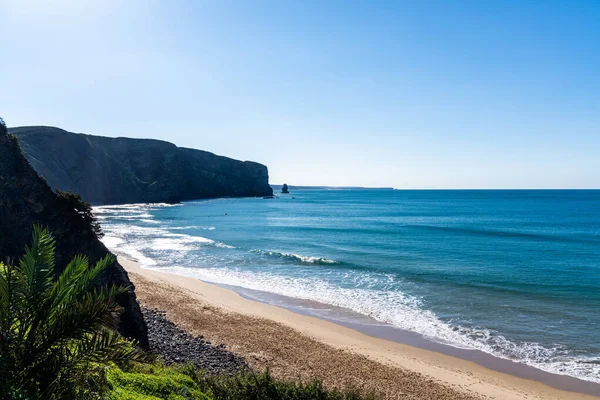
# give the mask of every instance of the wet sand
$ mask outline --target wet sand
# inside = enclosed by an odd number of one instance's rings
[[[225,343],[228,349],[246,358],[251,367],[260,369],[269,368],[274,375],[283,378],[322,379],[327,386],[343,388],[351,387],[378,394],[381,398],[398,399],[600,399],[593,395],[557,389],[539,381],[525,378],[520,368],[525,366],[507,361],[509,373],[489,369],[475,362],[434,351],[412,346],[377,336],[385,336],[376,332],[363,333],[353,327],[293,312],[286,309],[248,299],[230,290],[187,277],[143,269],[137,263],[122,258],[118,259],[127,270],[133,283],[140,303],[149,308],[157,308],[166,312],[166,317],[191,334],[202,335],[214,344]],[[549,374],[559,380],[566,378],[570,389],[594,393],[599,386],[556,375]]]

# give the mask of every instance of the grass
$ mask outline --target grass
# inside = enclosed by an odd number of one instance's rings
[[[107,377],[109,392],[105,399],[110,400],[156,400],[160,399],[177,400],[364,400],[373,398],[351,390],[343,391],[324,388],[320,381],[304,382],[283,381],[273,378],[268,371],[263,373],[241,372],[232,376],[225,375],[221,376],[209,375],[201,370],[197,370],[192,366],[166,366],[159,364],[137,364],[129,370],[125,371],[115,366],[107,372]]]

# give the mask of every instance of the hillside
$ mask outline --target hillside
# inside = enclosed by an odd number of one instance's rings
[[[2,262],[18,260],[22,256],[25,246],[30,243],[34,223],[48,228],[56,240],[56,272],[60,273],[70,260],[76,255],[82,254],[88,256],[92,265],[107,254],[108,250],[97,237],[92,227],[73,206],[72,202],[67,198],[56,194],[38,175],[24,157],[14,136],[7,135],[5,126],[0,123],[0,233],[0,257]],[[130,290],[116,300],[124,308],[120,320],[119,331],[125,336],[137,339],[143,347],[148,348],[147,328],[137,301],[133,286],[126,272],[116,261],[106,272],[102,284],[108,285],[112,284],[128,286]]]
[[[9,132],[17,136],[24,154],[38,174],[44,177],[51,187],[80,194],[84,200],[94,205],[135,203],[174,202],[206,198],[267,196],[273,194],[268,182],[268,171],[266,166],[253,162],[235,160],[204,151],[178,147],[170,142],[147,139],[113,138],[72,133],[55,127],[35,126],[9,128]]]

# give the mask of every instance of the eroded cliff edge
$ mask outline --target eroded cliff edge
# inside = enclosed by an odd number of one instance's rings
[[[75,255],[82,254],[89,257],[91,265],[108,253],[107,248],[101,243],[89,222],[84,220],[68,201],[54,193],[45,181],[39,177],[24,156],[15,137],[7,134],[5,126],[0,123],[0,261],[17,260],[22,256],[25,246],[31,242],[33,224],[38,224],[49,229],[56,239],[56,265],[58,274]],[[137,339],[143,348],[148,348],[147,328],[135,296],[134,288],[122,266],[115,262],[107,271],[103,277],[103,285],[115,284],[129,287],[129,291],[116,299],[123,309],[118,330],[125,336]]]
[[[255,162],[235,160],[204,151],[178,147],[171,143],[157,140],[147,139],[113,138],[72,133],[54,127],[34,126],[10,128],[9,132],[17,136],[24,154],[38,174],[44,177],[51,187],[80,194],[84,200],[94,205],[111,204],[166,202],[175,202],[205,198],[270,196],[273,192],[268,182],[268,171],[266,166]]]

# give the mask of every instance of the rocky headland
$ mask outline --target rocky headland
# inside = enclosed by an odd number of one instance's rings
[[[149,139],[113,138],[73,133],[54,127],[40,126],[10,128],[9,131],[17,137],[24,154],[37,173],[44,178],[52,188],[80,194],[84,200],[94,205],[165,202],[171,203],[196,199],[226,197],[257,197],[270,196],[274,193],[268,183],[268,171],[266,166],[255,162],[235,160],[204,151],[178,147],[170,142]]]

